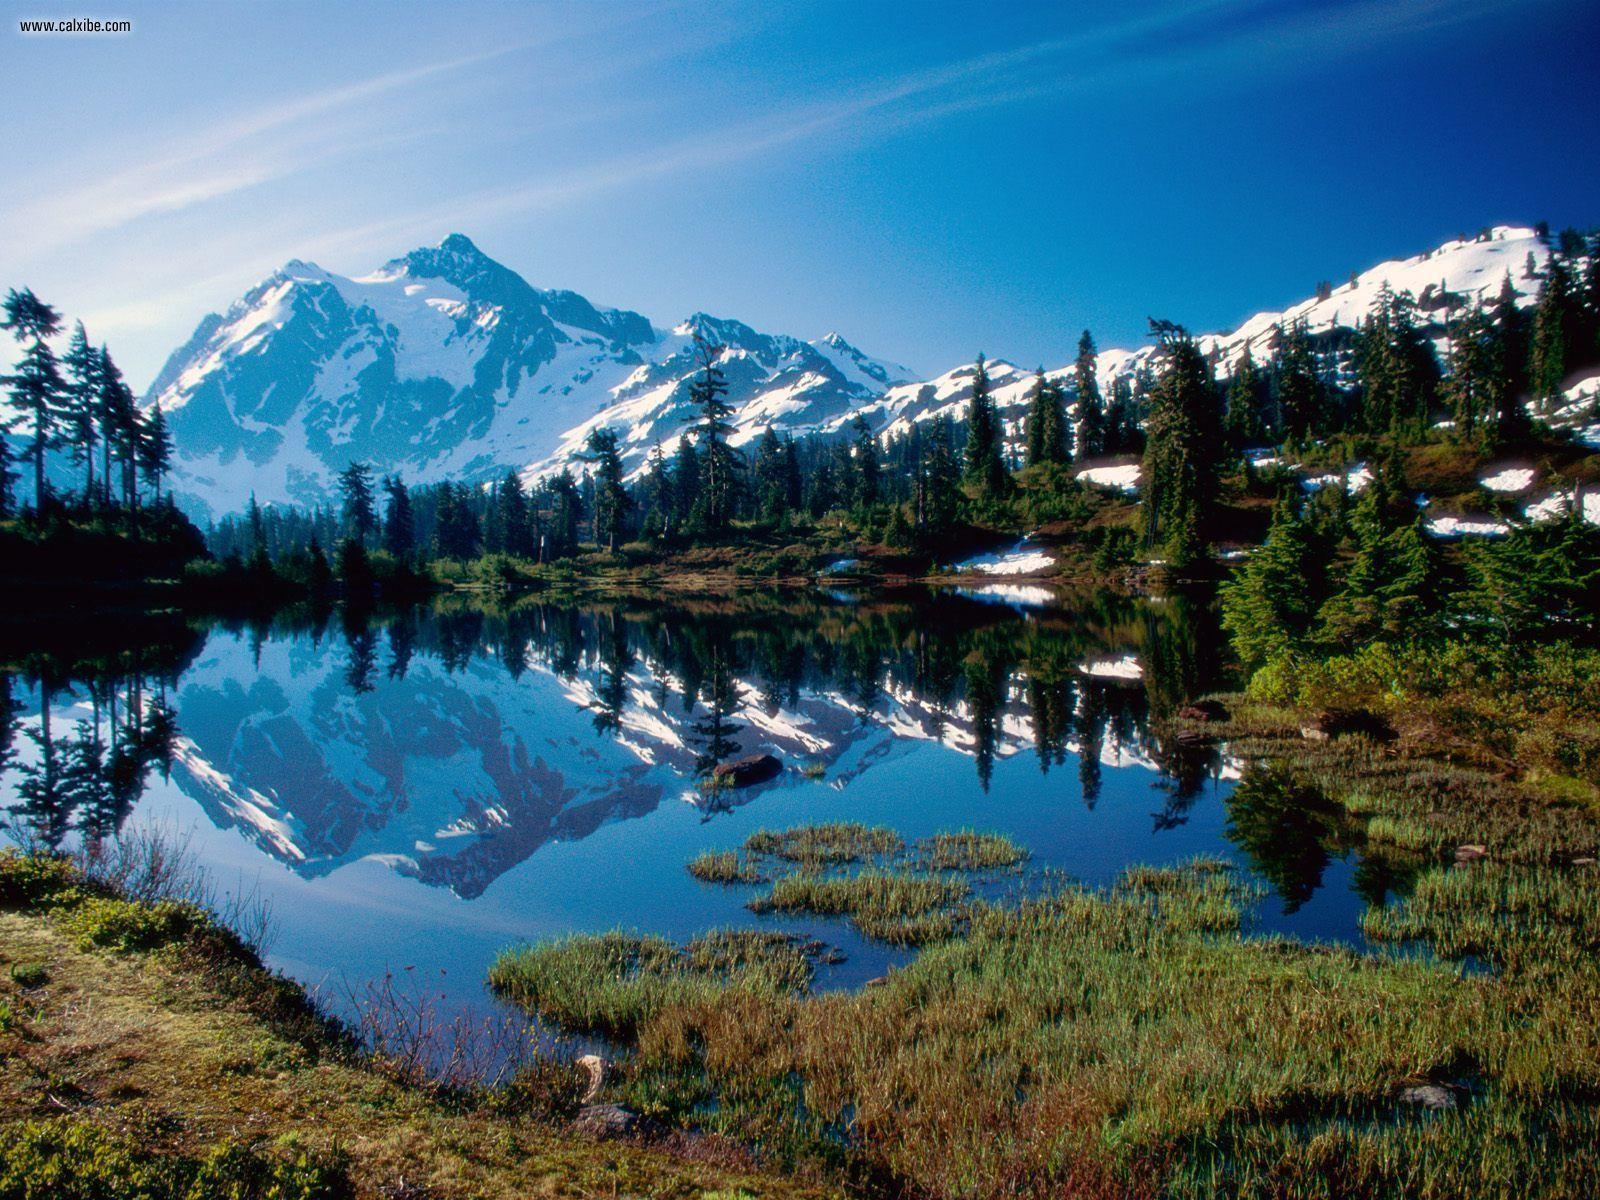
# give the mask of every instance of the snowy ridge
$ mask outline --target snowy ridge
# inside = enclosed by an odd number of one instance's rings
[[[695,417],[689,399],[696,333],[721,347],[737,445],[748,445],[768,428],[791,434],[841,434],[859,418],[884,439],[940,416],[962,419],[976,368],[970,362],[923,381],[903,366],[868,356],[834,332],[813,341],[758,332],[740,321],[698,313],[667,329],[637,313],[595,306],[575,293],[534,288],[458,234],[353,279],[293,260],[220,315],[208,316],[168,362],[145,399],[169,412],[178,453],[174,480],[179,497],[204,513],[237,510],[253,491],[262,502],[322,502],[330,497],[332,476],[352,459],[363,459],[422,483],[448,478],[478,483],[515,469],[531,480],[568,468],[584,471],[584,445],[595,428],[617,431],[629,473],[638,474],[654,446],[671,455]],[[1254,315],[1232,331],[1198,338],[1220,378],[1230,375],[1247,350],[1262,364],[1274,355],[1278,326],[1302,320],[1336,376],[1351,373],[1349,337],[1387,287],[1414,296],[1425,331],[1442,350],[1448,314],[1493,297],[1508,278],[1524,306],[1535,304],[1550,248],[1531,227],[1500,226],[1414,256],[1382,262],[1295,305]],[[987,364],[995,402],[1011,449],[1018,452],[1033,372],[1001,359]],[[1159,346],[1101,350],[1095,368],[1103,395],[1122,382],[1139,394],[1160,369]],[[1593,425],[1600,375],[1575,382],[1554,419],[1600,444],[1600,425]],[[1069,418],[1077,403],[1073,370],[1065,365],[1047,373],[1066,388]],[[1094,482],[1125,489],[1134,477],[1123,471]]]

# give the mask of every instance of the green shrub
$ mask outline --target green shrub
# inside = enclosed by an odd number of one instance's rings
[[[0,908],[40,908],[73,902],[81,896],[84,880],[77,868],[65,857],[42,854],[23,854],[9,848],[0,851]]]
[[[263,1154],[229,1141],[195,1157],[159,1154],[138,1138],[112,1132],[72,1117],[16,1122],[0,1128],[0,1200],[342,1200],[353,1195],[343,1153],[308,1150],[292,1142],[282,1143],[273,1153]]]
[[[148,904],[104,897],[92,897],[60,916],[61,923],[83,949],[108,948],[122,952],[149,951],[192,938],[196,933],[210,933],[214,927],[208,915],[197,906],[186,902],[164,901]]]

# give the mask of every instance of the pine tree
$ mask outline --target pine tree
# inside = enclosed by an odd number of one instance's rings
[[[852,499],[857,508],[866,509],[877,504],[880,498],[880,467],[877,443],[869,424],[858,414],[852,424],[853,441],[849,451],[852,483]]]
[[[1217,492],[1222,447],[1220,407],[1209,366],[1191,337],[1181,327],[1152,322],[1167,358],[1167,367],[1153,391],[1142,474],[1143,518],[1147,545],[1160,550],[1170,565],[1182,571],[1203,558]]]
[[[1434,549],[1415,516],[1410,524],[1395,524],[1375,488],[1370,490],[1355,507],[1350,523],[1355,552],[1352,562],[1341,573],[1341,589],[1323,606],[1318,640],[1347,651],[1377,641],[1406,641],[1429,633],[1439,591]]]
[[[763,518],[774,523],[781,521],[789,508],[785,450],[776,433],[769,424],[758,441],[753,470],[756,500]]]
[[[162,410],[158,401],[140,421],[138,434],[137,451],[140,472],[151,485],[157,504],[161,499],[161,481],[170,466],[174,446],[171,434]]]
[[[590,432],[586,450],[595,463],[594,531],[596,542],[609,551],[615,551],[618,540],[625,537],[627,518],[633,503],[623,483],[622,465],[615,432],[609,429],[597,428]]]
[[[725,532],[733,519],[737,497],[738,455],[727,442],[734,429],[730,420],[734,410],[725,400],[729,385],[719,363],[722,349],[713,345],[697,332],[695,336],[695,354],[699,373],[690,387],[691,402],[699,410],[700,418],[694,428],[700,459],[700,486],[694,505],[695,523],[705,533],[717,537]]]
[[[384,478],[383,486],[386,496],[382,536],[383,548],[399,562],[404,563],[409,561],[416,548],[416,535],[415,518],[409,490],[398,474]]]
[[[980,353],[977,358],[967,412],[967,436],[964,477],[981,497],[989,498],[1003,494],[1006,477],[1001,455],[1002,436],[992,397],[992,387],[984,356]]]
[[[643,525],[648,536],[663,536],[671,533],[674,523],[674,508],[673,481],[668,469],[664,453],[658,441],[649,454],[644,483],[645,516]]]
[[[1074,458],[1081,460],[1105,453],[1105,412],[1098,381],[1095,342],[1089,330],[1085,329],[1080,338],[1074,368],[1077,398]]]
[[[376,527],[376,514],[371,468],[365,463],[353,461],[338,475],[338,486],[343,502],[343,526],[345,536],[364,548]]]
[[[496,522],[499,530],[503,552],[520,559],[532,559],[536,552],[536,548],[530,502],[527,492],[515,471],[508,471],[497,487],[494,501]]]
[[[84,503],[87,507],[95,501],[95,450],[98,433],[97,416],[101,366],[99,353],[88,341],[83,324],[80,320],[75,325],[69,347],[61,359],[67,380],[67,410],[74,460],[85,464]]]
[[[1068,461],[1065,430],[1064,397],[1058,385],[1047,377],[1041,365],[1037,370],[1025,424],[1026,464],[1031,467],[1048,464],[1059,465]]]
[[[1304,321],[1277,327],[1277,352],[1274,367],[1274,382],[1279,420],[1285,439],[1292,443],[1300,443],[1323,432],[1327,423],[1326,393]]]
[[[1245,351],[1238,364],[1230,381],[1226,399],[1225,428],[1228,443],[1233,450],[1240,452],[1261,442],[1267,436],[1261,413],[1263,388],[1260,372],[1256,364],[1250,347],[1246,346]]]
[[[925,533],[937,538],[955,523],[958,501],[958,473],[953,445],[953,433],[949,417],[941,415],[929,422],[924,453],[922,524]]]
[[[1385,283],[1364,327],[1357,334],[1357,368],[1362,390],[1362,424],[1369,433],[1419,436],[1427,429],[1438,378],[1438,367],[1431,348],[1417,327],[1414,302],[1409,293],[1394,293]]]
[[[57,440],[62,419],[66,415],[67,389],[60,373],[57,358],[45,340],[60,332],[61,317],[57,310],[40,300],[29,290],[19,291],[9,291],[3,305],[4,318],[0,320],[0,328],[10,332],[25,350],[14,372],[0,380],[9,388],[14,405],[32,424],[32,439],[30,451],[34,466],[36,507],[42,512],[48,503],[49,496],[45,474],[45,453]]]
[[[1569,336],[1574,325],[1575,309],[1570,269],[1563,259],[1552,256],[1548,262],[1544,288],[1534,313],[1529,358],[1529,385],[1534,399],[1547,411],[1559,397],[1562,384],[1568,372]]]
[[[551,558],[565,557],[576,552],[578,545],[578,532],[583,514],[582,496],[570,472],[564,469],[550,483],[552,510],[550,526]]]
[[[1486,313],[1481,308],[1472,308],[1450,329],[1449,372],[1444,391],[1450,405],[1456,439],[1473,443],[1493,431],[1496,402],[1495,392],[1497,365],[1495,331]]]
[[[1242,664],[1253,671],[1304,646],[1309,637],[1320,602],[1319,565],[1326,557],[1318,553],[1308,523],[1290,502],[1279,502],[1266,539],[1234,577],[1221,587],[1222,623]]]
[[[1516,293],[1508,273],[1490,310],[1493,333],[1489,382],[1488,409],[1494,416],[1496,440],[1501,445],[1516,443],[1524,439],[1530,431],[1530,424],[1523,400],[1527,385],[1524,369],[1527,357],[1524,316],[1516,306]]]
[[[248,507],[248,525],[250,536],[250,554],[248,560],[249,568],[254,575],[263,576],[270,574],[272,568],[264,515],[253,490],[250,495]]]
[[[465,486],[447,482],[440,485],[435,518],[435,551],[441,557],[465,560],[477,556],[481,537],[479,522],[470,505]]]
[[[106,348],[102,346],[99,351],[98,388],[96,411],[102,454],[101,484],[104,505],[110,507],[113,501],[113,461],[128,462],[130,455],[128,448],[136,438],[137,408],[134,395]]]

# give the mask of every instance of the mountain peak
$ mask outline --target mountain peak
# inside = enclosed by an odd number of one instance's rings
[[[466,235],[459,233],[450,233],[440,243],[438,249],[443,252],[465,257],[484,257],[483,253]]]

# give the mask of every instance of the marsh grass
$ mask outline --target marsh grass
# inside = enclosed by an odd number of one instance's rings
[[[750,909],[758,913],[773,912],[847,917],[866,937],[901,945],[924,945],[954,935],[959,916],[956,909],[971,897],[970,885],[954,876],[932,876],[899,871],[871,870],[852,875],[824,876],[803,873],[784,876],[775,881],[770,892],[749,902]]]
[[[758,865],[735,851],[707,851],[695,857],[687,866],[687,870],[693,877],[702,882],[727,884],[742,883],[757,883],[763,881],[763,875]]]
[[[1008,869],[1022,866],[1029,856],[1027,850],[1005,835],[967,830],[937,833],[917,845],[920,864],[931,870],[973,872]]]
[[[662,938],[620,933],[576,936],[502,951],[491,966],[487,980],[492,991],[529,1012],[568,1031],[625,1039],[635,1036],[643,1024],[666,1007],[706,1000],[724,989],[782,996],[807,989],[814,969],[805,945],[792,938],[776,933],[730,930],[711,932],[681,948]]]
[[[905,851],[905,843],[898,833],[886,827],[872,827],[852,822],[834,822],[807,825],[781,831],[760,830],[747,837],[744,848],[748,854],[778,859],[811,867],[868,862],[876,859],[897,857]]]
[[[931,945],[879,987],[854,994],[743,986],[734,972],[694,989],[658,985],[649,1010],[628,1023],[636,1053],[624,1090],[639,1103],[763,1145],[780,1163],[828,1163],[931,1196],[1046,1195],[1446,1195],[1472,1179],[1490,1196],[1518,1195],[1544,1144],[1565,1155],[1553,1176],[1574,1185],[1600,1178],[1590,1098],[1600,1081],[1588,1003],[1572,1014],[1512,1007],[1498,978],[1464,976],[1444,961],[1371,955],[1241,934],[1240,913],[1252,896],[1233,871],[1201,859],[1176,868],[1136,868],[1104,892],[1069,889],[1009,904],[969,901],[965,932]],[[518,999],[547,1019],[630,1000],[638,971],[585,976],[586,1003],[564,990],[529,987]],[[800,877],[774,885],[810,911],[848,912],[856,899],[848,881]],[[1417,1082],[1443,1083],[1469,1099],[1463,1111],[1421,1118],[1398,1098]],[[573,953],[571,942],[523,951],[532,963]],[[1346,1177],[1362,1181],[1355,1191],[1335,1191]]]

